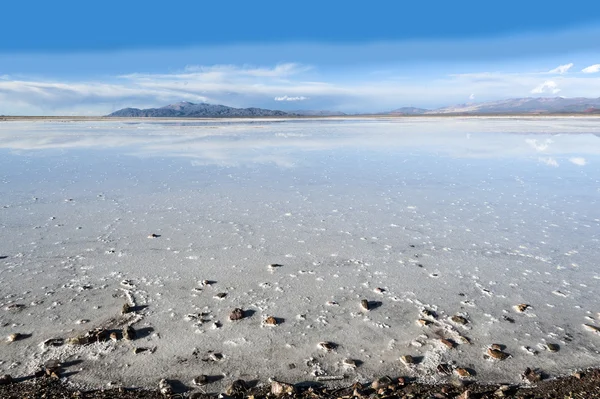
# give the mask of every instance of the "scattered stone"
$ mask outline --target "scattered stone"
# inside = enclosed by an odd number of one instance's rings
[[[369,311],[370,309],[370,308],[368,300],[364,299],[360,302],[362,308],[366,311]]]
[[[25,305],[21,304],[13,303],[15,304],[10,304],[4,307],[6,308],[3,308],[7,311],[15,312],[23,310],[25,307]]]
[[[268,268],[272,270],[278,268],[283,267],[283,265],[274,263],[275,264],[270,264],[269,263]]]
[[[173,394],[173,390],[172,386],[169,381],[165,379],[161,379],[159,382],[159,390],[162,395],[169,397]]]
[[[386,293],[384,292],[387,291],[383,288],[378,287],[374,289],[374,292],[380,294]]]
[[[436,319],[437,319],[437,314],[434,312],[428,309],[425,308],[421,310],[421,314],[425,317],[430,317]]]
[[[555,352],[559,351],[560,348],[558,344],[556,344],[550,343],[546,345],[546,349],[551,352]]]
[[[522,303],[522,304],[515,305],[515,310],[522,313],[523,312],[524,312],[531,307],[530,305]]]
[[[273,380],[271,383],[271,394],[278,396],[286,394],[290,395],[294,393],[295,389],[293,385],[291,384],[281,382]]]
[[[456,343],[449,339],[440,339],[440,342],[445,346],[450,349],[454,348]]]
[[[263,323],[266,325],[271,326],[275,326],[279,323],[278,322],[276,318],[272,316],[268,316],[268,317],[264,319]]]
[[[420,326],[427,326],[431,324],[432,324],[432,322],[428,320],[424,319],[418,319],[417,322]]]
[[[133,349],[133,353],[135,354],[139,354],[147,351],[148,349],[149,348],[135,347]]]
[[[452,373],[451,369],[449,365],[444,363],[440,363],[436,368],[436,369],[440,374],[449,375]]]
[[[468,369],[464,368],[457,368],[454,370],[459,377],[464,378],[471,377],[472,375],[470,371]]]
[[[342,363],[345,368],[354,369],[358,366],[356,361],[354,359],[346,358],[348,359],[344,359]]]
[[[117,342],[118,340],[118,336],[117,332],[113,331],[114,332],[111,332],[109,336],[110,338],[113,342]]]
[[[510,386],[506,385],[501,385],[494,393],[494,395],[498,397],[508,397],[509,394],[510,396]]]
[[[150,238],[157,238],[161,236],[154,233],[151,234],[147,237]]]
[[[536,383],[541,381],[542,377],[541,373],[535,371],[528,367],[522,375],[521,377],[526,381],[530,383]]]
[[[209,286],[213,284],[213,282],[208,280],[202,280],[201,285],[207,287],[205,286]]]
[[[60,338],[52,338],[43,342],[42,345],[45,347],[55,347],[62,346],[64,343],[64,339]]]
[[[510,323],[515,323],[515,320],[512,318],[508,316],[504,315],[503,317],[503,321],[504,320]]]
[[[13,381],[12,377],[8,374],[7,374],[0,376],[0,385],[7,385],[12,383]]]
[[[131,312],[132,308],[129,303],[127,303],[127,302],[123,304],[121,313],[124,315],[130,312]]]
[[[504,346],[503,345],[494,343],[490,345],[490,348],[496,350],[503,350]]]
[[[207,375],[200,375],[196,377],[192,380],[193,385],[202,386],[209,384],[209,379]]]
[[[61,363],[57,360],[49,360],[49,361],[45,363],[43,367],[44,375],[48,377],[55,378],[60,378]]]
[[[235,396],[240,395],[245,393],[248,388],[246,382],[243,380],[240,379],[233,381],[231,385],[227,388],[226,393],[229,396]]]
[[[538,353],[538,351],[533,348],[532,348],[528,346],[522,346],[522,349],[526,351],[528,353],[532,355],[537,355]]]
[[[465,317],[459,315],[455,315],[451,317],[451,319],[452,321],[458,324],[465,325],[469,322],[468,321]]]
[[[457,397],[457,399],[472,399],[473,397],[471,391],[467,390],[462,393],[462,394]]]
[[[9,335],[8,336],[6,340],[8,341],[6,342],[12,342],[20,340],[26,337],[22,334],[18,333],[13,333]]]
[[[579,380],[583,378],[583,373],[578,371],[578,372],[573,373],[573,377]]]
[[[230,313],[229,318],[232,322],[233,321],[239,320],[243,318],[244,318],[244,314],[243,310],[239,308],[236,308]]]
[[[334,343],[325,341],[324,342],[320,342],[318,345],[319,348],[327,352],[329,352],[334,351],[337,347],[338,346]]]
[[[90,341],[88,337],[84,336],[78,336],[76,337],[72,337],[67,339],[66,343],[70,345],[85,345],[89,343],[90,343]]]
[[[487,354],[492,358],[498,360],[503,360],[507,359],[510,355],[500,350],[496,349],[494,349],[490,347],[489,349],[488,347]]]
[[[218,293],[213,297],[216,299],[222,299],[226,297],[227,295],[227,293]]]
[[[598,327],[593,325],[587,324],[583,324],[584,328],[589,331],[593,332],[597,334],[600,334],[600,327]]]
[[[216,352],[209,352],[209,359],[213,361],[219,361],[223,360],[224,357],[223,354]]]
[[[471,344],[471,340],[467,337],[466,336],[458,335],[457,338],[456,338],[459,343],[464,344]]]
[[[391,378],[387,376],[383,376],[374,380],[371,385],[371,388],[377,390],[389,387],[393,382]]]
[[[123,331],[122,335],[125,340],[132,340],[136,339],[137,335],[136,331],[135,330],[132,326],[128,326],[124,328]]]
[[[404,355],[399,359],[406,365],[411,365],[415,363],[415,359],[410,355]]]
[[[317,382],[331,381],[342,380],[346,378],[346,376],[344,375],[339,375],[335,376],[329,375],[325,375],[321,376],[317,376],[316,379]]]

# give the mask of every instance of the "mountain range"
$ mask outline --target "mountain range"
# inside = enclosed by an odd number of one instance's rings
[[[468,103],[434,109],[428,109],[412,107],[404,107],[376,114],[380,115],[486,115],[519,114],[528,115],[551,114],[600,114],[600,98],[580,98],[548,97],[534,98],[528,97],[478,103]],[[204,103],[196,104],[189,102],[181,102],[158,108],[141,109],[133,108],[125,108],[112,113],[107,117],[195,117],[200,118],[257,117],[315,116],[343,116],[348,114],[336,111],[313,110],[283,111],[258,108],[238,108]]]

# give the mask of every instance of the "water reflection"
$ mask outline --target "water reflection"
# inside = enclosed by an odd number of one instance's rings
[[[580,166],[589,165],[589,158],[600,154],[600,126],[595,118],[543,118],[539,119],[491,118],[478,118],[434,119],[421,118],[417,119],[393,119],[314,121],[278,121],[156,122],[134,123],[117,121],[60,123],[54,122],[13,122],[0,124],[0,148],[9,150],[14,154],[26,155],[33,151],[94,149],[99,150],[112,149],[140,157],[187,157],[196,165],[210,164],[231,166],[258,163],[270,163],[284,167],[293,167],[303,160],[306,153],[352,149],[386,152],[416,152],[459,158],[513,158],[530,159],[553,168],[566,164]]]

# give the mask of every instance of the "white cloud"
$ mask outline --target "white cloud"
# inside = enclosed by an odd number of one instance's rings
[[[550,157],[545,157],[547,158],[541,157],[540,158],[539,156],[538,161],[546,165],[554,167],[559,167],[559,163],[554,158]]]
[[[595,73],[600,72],[600,64],[595,64],[582,69],[583,74],[584,73]]]
[[[473,93],[471,93],[469,97],[470,100],[474,100],[475,98],[475,94]]]
[[[580,166],[585,166],[587,163],[585,158],[581,157],[572,157],[574,158],[570,158],[569,161],[574,164]]]
[[[531,93],[538,94],[545,93],[549,92],[555,94],[561,91],[557,86],[557,84],[553,81],[548,80],[531,90]]]
[[[285,95],[284,96],[276,97],[273,99],[276,101],[303,101],[308,99],[308,97],[300,96],[292,97]]]
[[[560,65],[557,67],[549,71],[548,73],[559,74],[564,74],[574,65],[573,63],[569,63],[569,64]]]

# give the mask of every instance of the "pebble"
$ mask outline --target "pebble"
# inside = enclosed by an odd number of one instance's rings
[[[387,376],[383,376],[374,380],[371,385],[371,388],[376,390],[389,387],[393,382],[391,378]]]
[[[131,326],[128,326],[123,329],[123,338],[126,340],[133,340],[135,339],[137,334],[136,333],[135,329]]]
[[[399,359],[406,365],[410,365],[415,363],[415,362],[414,358],[410,355],[404,355]]]
[[[418,319],[417,322],[420,326],[427,326],[431,324],[432,324],[432,322],[428,320],[424,319]]]
[[[559,351],[560,348],[559,345],[551,343],[550,343],[546,345],[546,349],[551,352],[555,352]]]
[[[515,310],[522,313],[523,312],[524,312],[531,307],[530,305],[522,303],[522,304],[515,305]]]
[[[246,382],[243,380],[240,379],[233,381],[231,385],[227,388],[226,393],[229,396],[236,396],[245,393],[246,389],[248,388]]]
[[[370,309],[369,303],[368,300],[364,299],[360,302],[362,308],[367,311],[371,310]]]
[[[535,371],[528,367],[522,375],[522,378],[526,381],[533,383],[539,382],[543,379],[541,373]]]
[[[12,383],[13,381],[12,377],[8,374],[7,374],[0,376],[0,385],[7,385]]]
[[[196,377],[192,380],[193,385],[202,386],[206,385],[210,382],[208,376],[204,375],[200,375]]]
[[[48,347],[52,346],[55,347],[62,346],[64,343],[64,339],[60,338],[52,338],[43,342],[42,344],[44,347]]]
[[[227,295],[227,293],[218,293],[213,297],[216,299],[222,299],[226,297]]]
[[[232,322],[233,321],[239,320],[243,318],[244,318],[244,314],[243,310],[239,308],[236,308],[230,313],[229,318]]]
[[[161,236],[154,233],[153,233],[149,235],[148,234],[148,238],[157,238]]]
[[[319,348],[327,352],[330,352],[336,349],[337,347],[338,346],[334,343],[325,341],[324,342],[320,342],[318,345]]]
[[[170,397],[173,393],[173,389],[171,384],[165,379],[161,379],[159,382],[159,390],[162,395]]]
[[[468,321],[465,317],[459,315],[455,315],[451,317],[451,319],[452,321],[458,324],[465,325],[469,322]]]
[[[488,347],[487,354],[492,358],[498,360],[503,360],[507,359],[510,355],[500,350],[496,349],[494,349],[490,347],[489,349]]]
[[[447,339],[440,339],[440,342],[448,348],[451,349],[455,347],[455,343],[451,340]]]
[[[114,332],[114,331],[110,333],[110,336],[109,336],[112,341],[117,342],[118,340],[118,336],[117,332]]]
[[[17,333],[13,333],[9,335],[8,336],[6,340],[9,342],[12,342],[17,341],[24,338],[25,337],[23,334]]]
[[[593,332],[597,334],[600,334],[600,327],[598,327],[593,325],[587,324],[583,324],[584,328],[589,331]]]
[[[464,378],[471,377],[472,375],[470,371],[468,369],[464,368],[457,368],[454,370],[459,377]]]
[[[123,304],[121,313],[124,315],[128,313],[132,310],[132,308],[129,303],[127,303],[127,302]]]
[[[446,375],[450,375],[452,371],[451,370],[449,365],[444,363],[440,363],[436,368],[436,369],[438,372],[438,373]]]
[[[346,358],[348,359],[344,359],[342,363],[345,368],[354,369],[357,367],[357,363],[354,359]]]
[[[272,316],[269,316],[265,318],[263,322],[265,325],[274,326],[275,326],[279,323],[278,322],[276,318]]]
[[[278,396],[286,394],[289,395],[293,394],[295,391],[294,385],[290,384],[281,382],[273,380],[271,383],[271,394]]]

